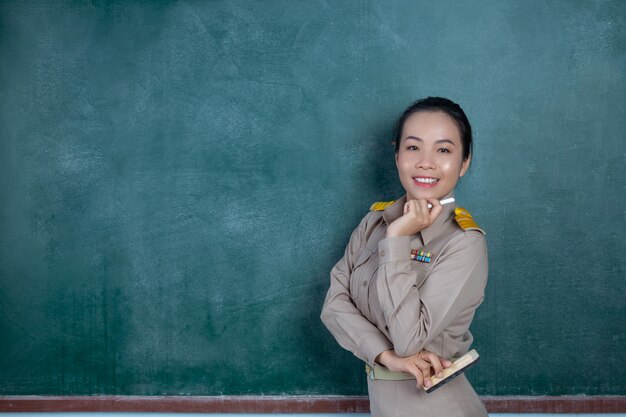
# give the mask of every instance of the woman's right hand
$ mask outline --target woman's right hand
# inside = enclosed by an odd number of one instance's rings
[[[383,352],[376,358],[376,362],[380,363],[392,371],[397,372],[404,372],[412,374],[416,379],[418,388],[422,386],[430,387],[432,384],[430,380],[431,376],[435,375],[439,377],[443,376],[443,369],[452,365],[452,362],[441,357],[430,351],[423,350],[414,355],[407,357],[400,357],[392,350],[388,350]]]
[[[432,224],[437,217],[444,210],[438,199],[421,199],[419,200],[410,200],[405,203],[404,210],[404,214],[389,225],[387,231],[387,237],[398,236],[407,236],[414,235]],[[428,208],[428,204],[432,205],[431,209]]]

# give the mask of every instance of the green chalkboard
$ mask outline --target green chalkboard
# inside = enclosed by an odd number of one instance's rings
[[[340,258],[350,233],[373,201],[398,197],[403,193],[395,174],[390,134],[394,119],[412,100],[429,95],[447,96],[463,105],[475,129],[475,157],[469,174],[458,187],[457,198],[487,231],[490,250],[490,279],[485,300],[472,327],[482,362],[468,374],[480,395],[624,394],[626,374],[621,372],[626,346],[625,260],[626,1],[286,1],[0,1],[0,394],[130,394],[134,395],[305,394],[363,394],[367,391],[361,362],[340,349],[318,319],[331,267]]]

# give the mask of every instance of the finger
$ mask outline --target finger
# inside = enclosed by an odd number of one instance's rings
[[[428,205],[428,201],[425,199],[421,199],[417,201],[417,202],[419,206],[419,210],[420,212],[425,214],[429,213]]]
[[[427,364],[424,360],[420,359],[418,354],[412,358],[411,374],[413,374],[416,378],[418,388],[422,386],[425,383],[426,377],[423,373],[423,369],[428,368]]]
[[[416,386],[419,388],[423,383],[423,378],[421,373],[414,363],[410,362],[408,362],[404,367],[404,371],[411,374],[415,378],[416,382]],[[409,359],[411,358],[406,358]]]
[[[418,209],[417,204],[417,200],[411,200],[409,201],[408,202],[408,210],[409,212],[413,212],[415,213]]]
[[[424,379],[420,371],[416,368],[415,367],[415,371],[413,374],[416,378],[417,383],[416,384],[417,388],[420,388],[424,383]]]
[[[433,384],[431,378],[429,377],[424,379],[424,385],[426,388],[430,388]]]
[[[443,365],[442,365],[440,357],[434,353],[430,352],[429,352],[425,355],[422,357],[426,356],[431,365],[434,370],[434,374],[438,376],[438,377],[442,377],[443,375]]]
[[[419,359],[415,361],[415,365],[418,367],[422,374],[425,380],[431,377],[431,365],[430,363],[423,359]]]
[[[424,386],[429,387],[433,384],[430,380],[431,374],[431,367],[429,363],[422,359],[421,359],[417,361],[416,360],[416,365],[420,370],[423,377],[423,382],[422,382]]]
[[[409,202],[408,202],[404,204],[403,214],[407,214],[409,211]]]
[[[438,207],[440,207],[442,206],[439,200],[437,199],[432,198],[428,198],[427,201],[428,205],[429,203],[431,207],[431,209]]]
[[[429,224],[432,224],[437,217],[443,212],[443,207],[437,199],[428,199],[428,201],[432,206],[429,213]]]

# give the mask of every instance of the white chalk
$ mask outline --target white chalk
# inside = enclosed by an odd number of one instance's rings
[[[440,200],[440,204],[443,205],[450,204],[448,203],[453,203],[455,200],[455,198],[451,197],[446,199]],[[433,207],[432,204],[429,203],[428,206],[429,209]]]

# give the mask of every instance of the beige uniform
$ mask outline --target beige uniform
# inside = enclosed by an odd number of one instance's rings
[[[382,211],[370,211],[353,232],[343,258],[332,268],[330,285],[321,315],[322,320],[341,346],[372,366],[376,357],[385,350],[394,349],[399,356],[405,357],[426,349],[446,358],[458,357],[467,352],[473,340],[469,328],[476,309],[482,303],[487,277],[487,249],[483,231],[476,227],[461,228],[455,220],[454,204],[443,205],[443,211],[428,228],[413,236],[386,237],[387,226],[402,215],[406,196]],[[429,394],[417,388],[415,380],[393,381],[367,379],[372,417],[419,416],[487,416],[486,410],[465,376],[461,375]],[[431,257],[416,257],[416,251],[421,251]]]

